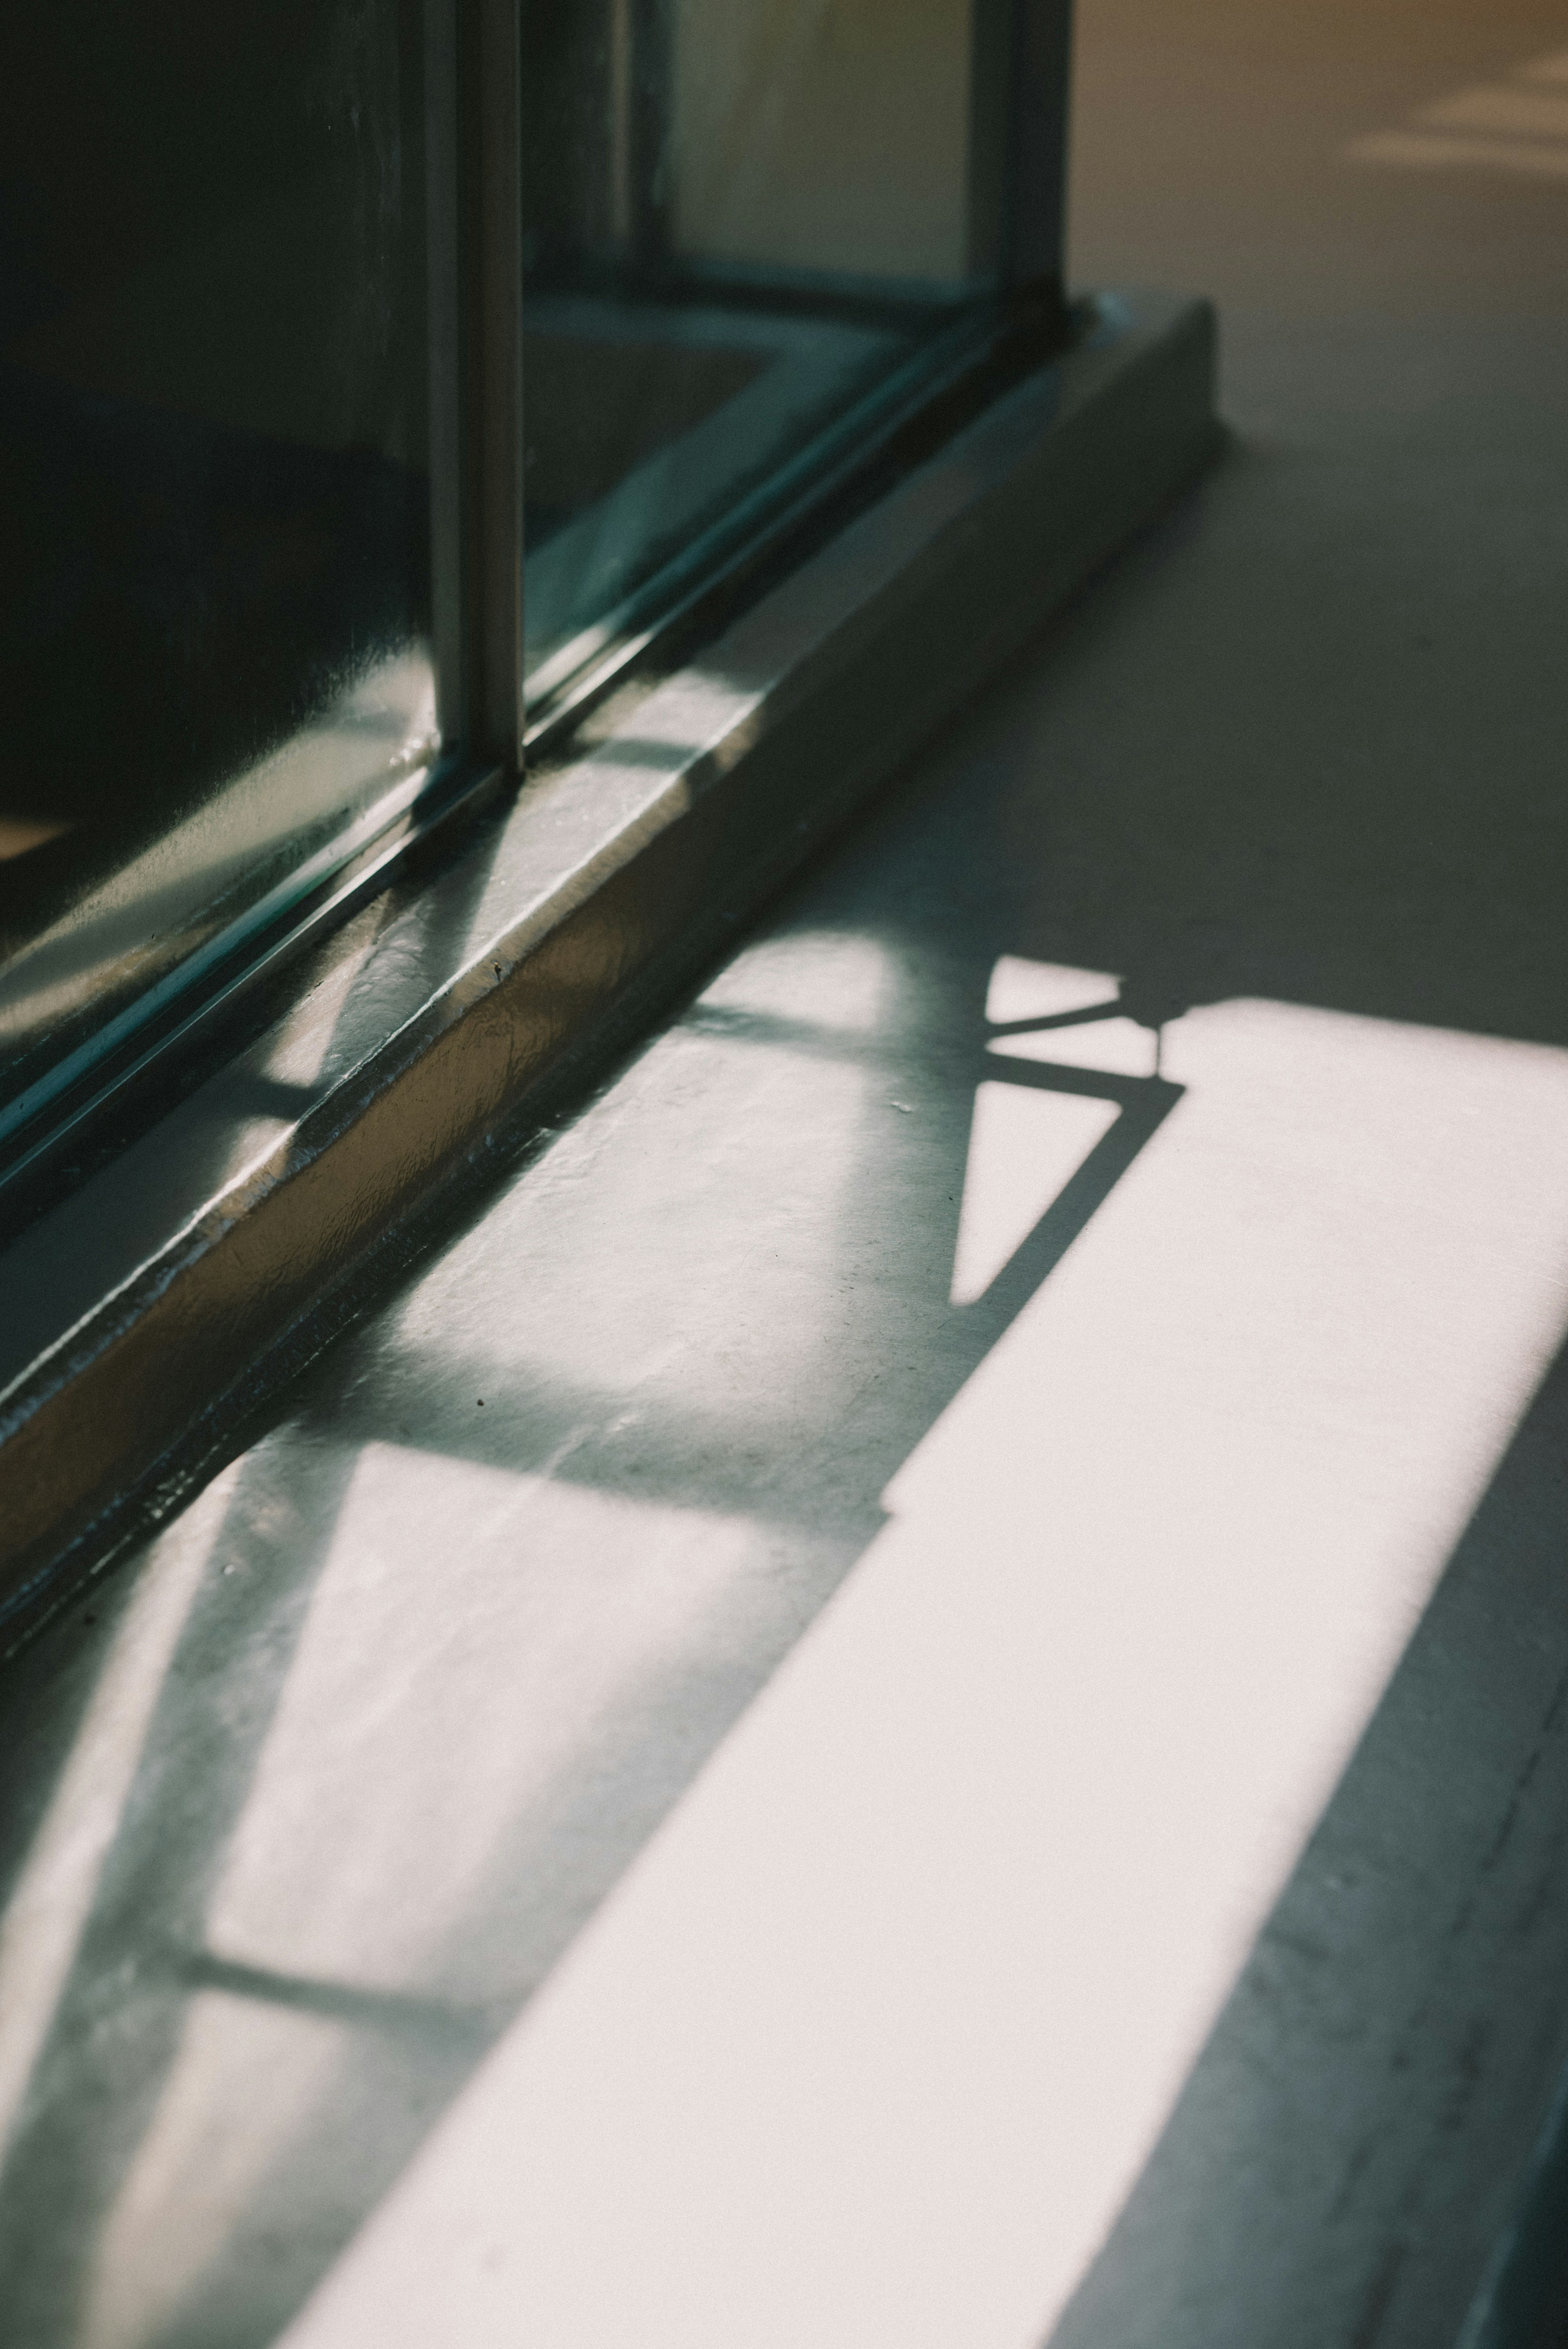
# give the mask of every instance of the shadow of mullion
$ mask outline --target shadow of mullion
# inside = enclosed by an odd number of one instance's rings
[[[1047,1091],[1119,1102],[1127,1110],[1136,1110],[1152,1089],[1169,1095],[1161,1117],[1186,1089],[1155,1074],[1135,1075],[987,1053],[980,1064],[982,1081],[1008,1082]]]
[[[986,1322],[988,1348],[999,1310],[1009,1324],[1062,1258],[1184,1094],[1186,1088],[1160,1078],[1119,1079],[1103,1072],[1053,1069],[1033,1062],[1020,1081],[1047,1090],[1123,1102],[1122,1113],[1084,1160],[1040,1219],[981,1295],[953,1311]]]

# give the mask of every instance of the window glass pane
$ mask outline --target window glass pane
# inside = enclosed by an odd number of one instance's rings
[[[0,1135],[169,983],[331,868],[355,836],[411,798],[431,756],[434,714],[428,627],[421,17],[415,0],[52,0],[15,13],[0,101],[0,623],[7,723],[0,741]]]
[[[946,289],[966,277],[966,183],[971,0],[679,0],[672,17],[670,206],[673,240],[679,253],[717,263],[919,283]]]
[[[1000,162],[1000,0],[529,0],[525,49],[527,648],[531,698],[541,700],[684,587],[965,352],[994,318]]]

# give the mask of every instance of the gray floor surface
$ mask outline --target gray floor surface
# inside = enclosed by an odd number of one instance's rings
[[[1078,279],[1206,291],[1223,317],[1229,455],[790,895],[689,1008],[304,1382],[275,1426],[142,1556],[6,1669],[0,1957],[0,2338],[20,2349],[228,2349],[443,2340],[556,2349],[1426,2349],[1458,2337],[1568,2053],[1568,18],[1544,3],[1082,0],[1074,221]]]

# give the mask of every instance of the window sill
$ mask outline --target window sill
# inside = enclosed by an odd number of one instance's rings
[[[435,879],[387,890],[327,943],[275,1025],[11,1246],[0,1261],[7,1308],[0,1357],[0,1617],[17,1636],[211,1471],[263,1395],[318,1349],[465,1197],[652,1018],[769,889],[1198,471],[1214,450],[1215,320],[1206,304],[1144,296],[1101,302],[1097,333],[1007,394],[661,685],[603,708],[564,755]]]

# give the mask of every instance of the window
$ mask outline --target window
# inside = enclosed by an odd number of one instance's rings
[[[61,0],[17,26],[0,182],[0,526],[9,723],[0,769],[0,1177],[29,1164],[222,996],[378,876],[398,849],[586,703],[721,591],[1004,349],[1057,336],[1066,0]]]
[[[537,707],[675,600],[810,481],[974,358],[995,334],[1005,280],[1006,15],[977,0],[605,0],[564,6],[532,13],[523,83],[528,698]]]

